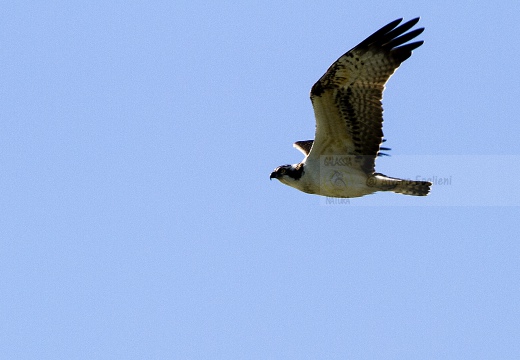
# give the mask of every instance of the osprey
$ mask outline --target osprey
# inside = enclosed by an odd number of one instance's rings
[[[395,20],[374,33],[338,59],[313,86],[310,93],[316,120],[315,140],[298,141],[292,145],[306,156],[299,164],[278,166],[270,175],[270,179],[274,178],[287,185],[307,193],[342,198],[359,197],[379,191],[391,191],[407,195],[424,196],[429,193],[431,182],[415,181],[389,177],[374,171],[376,157],[384,154],[379,150],[391,150],[380,146],[384,141],[382,127],[382,96],[385,84],[401,63],[411,56],[413,50],[422,45],[423,41],[407,43],[423,32],[424,28],[419,28],[408,32],[420,19],[416,18],[398,26],[403,19]]]

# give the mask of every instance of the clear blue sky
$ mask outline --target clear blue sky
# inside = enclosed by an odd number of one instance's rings
[[[111,1],[4,1],[0,17],[0,352],[4,359],[520,359],[520,308],[519,163],[520,27],[516,1],[425,1],[365,1],[285,1]],[[350,200],[350,204],[326,205],[320,199],[269,180],[269,174],[277,165],[300,162],[302,155],[291,146],[294,141],[314,138],[314,120],[308,90],[334,60],[380,27],[397,18],[421,16],[424,43],[391,79],[385,93],[385,133],[392,156],[378,160],[378,170],[391,176],[451,178],[451,183],[433,187],[431,195],[423,199],[383,193]]]

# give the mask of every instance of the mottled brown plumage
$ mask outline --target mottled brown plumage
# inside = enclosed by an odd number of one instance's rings
[[[423,41],[402,45],[423,32],[423,27],[402,35],[419,21],[418,17],[396,28],[402,19],[396,20],[379,30],[339,58],[313,86],[311,92],[311,98],[315,111],[317,120],[315,141],[317,153],[322,154],[328,152],[362,156],[359,162],[362,169],[367,173],[374,172],[375,160],[380,150],[380,146],[383,140],[382,124],[383,120],[381,100],[385,84],[401,63],[411,56],[412,50],[420,46]]]

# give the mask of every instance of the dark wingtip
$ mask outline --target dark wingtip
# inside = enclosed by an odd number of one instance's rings
[[[424,30],[424,28],[415,29],[408,33],[405,33],[419,22],[420,17],[417,17],[401,24],[403,18],[400,18],[393,21],[381,28],[357,45],[356,48],[362,48],[377,44],[386,48],[391,49],[403,44],[421,34]]]
[[[386,34],[391,31],[402,22],[403,18],[399,18],[382,27],[364,40],[355,47],[357,47],[361,48],[367,46],[368,46],[373,43],[373,42]]]
[[[414,18],[408,21],[407,23],[411,23],[412,25],[410,26],[413,26],[419,22],[420,18],[420,16],[415,18]]]

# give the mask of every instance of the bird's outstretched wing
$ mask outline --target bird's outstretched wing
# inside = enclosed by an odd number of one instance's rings
[[[382,121],[383,123],[381,99],[385,84],[401,63],[411,56],[413,50],[422,45],[423,41],[407,43],[423,32],[424,28],[419,28],[408,32],[420,19],[416,18],[398,26],[402,19],[395,20],[377,31],[338,59],[314,85],[311,90],[311,100],[313,104],[316,120],[316,131],[314,143],[308,157],[316,159],[323,155],[355,155],[357,165],[366,173],[374,172],[375,160],[380,150],[380,146],[383,140]]]

